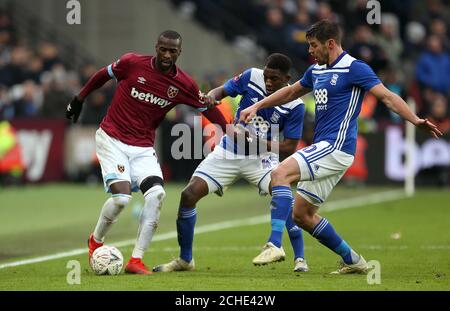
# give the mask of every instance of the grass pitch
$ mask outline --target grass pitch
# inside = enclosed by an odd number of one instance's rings
[[[107,197],[100,187],[89,188],[83,185],[49,185],[45,186],[5,189],[0,190],[0,290],[450,290],[450,192],[438,190],[419,190],[415,197],[331,211],[323,213],[347,242],[368,260],[377,260],[381,266],[381,284],[369,285],[365,275],[336,276],[328,274],[337,267],[338,257],[304,232],[305,252],[310,268],[309,273],[294,273],[292,250],[286,233],[283,242],[287,255],[287,261],[261,267],[254,267],[250,261],[258,254],[270,231],[270,223],[258,221],[254,224],[237,224],[234,220],[258,219],[254,216],[267,215],[269,198],[260,198],[254,188],[239,185],[231,188],[222,199],[212,195],[202,200],[198,206],[197,228],[203,228],[208,232],[196,234],[194,244],[194,256],[197,268],[195,272],[165,273],[142,276],[121,274],[117,276],[96,276],[89,268],[86,253],[35,263],[4,267],[5,264],[86,247],[86,239],[94,227],[103,202]],[[167,194],[157,235],[167,237],[153,242],[145,258],[145,263],[150,267],[170,260],[178,255],[178,245],[174,234],[177,206],[182,185],[171,185],[166,188]],[[133,201],[113,228],[106,243],[113,246],[115,242],[134,238],[137,230],[137,215],[142,204],[142,196],[135,193]],[[364,197],[372,193],[387,190],[378,188],[356,189],[337,188],[329,201],[359,196]],[[78,260],[81,265],[81,285],[69,285],[66,278],[69,270],[66,266],[69,260]],[[220,223],[230,221],[224,229],[210,231],[206,225]],[[131,253],[133,245],[119,247],[127,261]]]

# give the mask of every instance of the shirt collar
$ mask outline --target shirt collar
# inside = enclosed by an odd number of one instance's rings
[[[335,65],[348,53],[345,51],[343,51],[331,64],[326,67],[329,68],[336,66]]]

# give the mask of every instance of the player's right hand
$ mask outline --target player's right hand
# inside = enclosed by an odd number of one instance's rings
[[[244,122],[247,124],[255,117],[257,112],[257,108],[253,105],[245,109],[240,112],[240,117],[239,122]]]
[[[75,95],[74,97],[67,106],[66,109],[66,118],[73,121],[73,123],[76,123],[77,122],[80,115],[82,109],[83,101],[78,99],[77,95],[76,97]]]
[[[424,119],[419,119],[416,124],[417,127],[423,130],[427,131],[436,139],[443,135],[443,133],[438,129],[436,125],[431,122],[426,118]]]

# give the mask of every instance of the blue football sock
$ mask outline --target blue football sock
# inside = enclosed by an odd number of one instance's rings
[[[177,221],[176,220],[177,225],[178,241],[180,248],[180,258],[188,262],[192,261],[192,249],[194,234],[194,229],[196,221],[197,215],[196,208],[184,208],[180,207],[179,210]]]
[[[304,245],[303,240],[302,229],[296,225],[296,224],[292,218],[292,208],[290,208],[286,223],[286,228],[288,232],[288,233],[294,253],[294,259],[301,258],[305,259],[304,254]]]
[[[282,235],[293,199],[292,192],[290,187],[284,186],[273,186],[272,189],[272,198],[270,207],[271,209],[271,234],[269,238],[269,242],[272,242],[276,247],[281,247],[282,241]]]
[[[349,246],[335,231],[331,224],[323,217],[320,222],[315,226],[311,234],[321,243],[342,257],[343,261],[347,264],[353,264],[359,261],[359,255],[354,252]]]

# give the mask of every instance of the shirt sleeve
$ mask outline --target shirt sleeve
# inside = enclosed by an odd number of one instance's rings
[[[306,71],[303,76],[300,80],[299,82],[302,86],[306,88],[313,89],[312,76],[312,70],[314,66],[315,65],[311,65]]]
[[[187,80],[185,80],[185,84],[188,84],[189,86],[186,93],[184,91],[181,95],[181,98],[180,103],[182,103],[197,109],[199,112],[203,112],[207,110],[207,108],[204,103],[202,99],[202,94],[196,82],[192,78],[188,77],[187,76]]]
[[[238,95],[241,95],[245,93],[251,76],[251,70],[253,69],[248,69],[239,75],[227,81],[224,85],[225,92],[226,92],[228,96],[235,97]]]
[[[107,71],[110,77],[115,79],[119,81],[125,78],[128,71],[131,60],[134,56],[134,54],[132,53],[127,53],[122,56],[115,62],[107,66]]]
[[[373,87],[381,82],[370,66],[363,62],[358,60],[356,60],[351,64],[350,71],[352,79],[353,84],[360,87],[366,91],[369,91]]]
[[[303,127],[303,123],[305,111],[305,106],[304,104],[300,104],[297,106],[290,112],[288,117],[284,126],[283,133],[284,138],[293,139],[300,139],[302,136]]]

